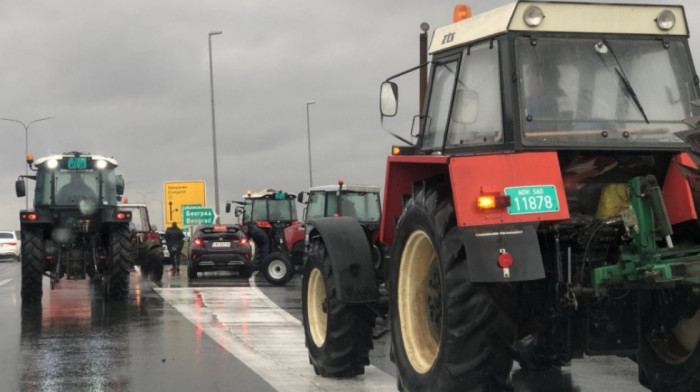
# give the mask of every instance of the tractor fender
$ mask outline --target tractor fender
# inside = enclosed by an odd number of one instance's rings
[[[461,239],[465,250],[470,280],[474,282],[507,282],[537,280],[546,278],[536,230],[536,224],[526,224],[517,226],[493,226],[486,228],[460,228]],[[498,260],[501,252],[506,252],[512,256],[512,264],[508,270],[508,275],[499,265]]]
[[[373,302],[379,299],[378,286],[373,264],[371,247],[362,226],[352,217],[329,217],[309,220],[306,225],[307,240],[319,235],[323,240],[333,274],[332,278],[339,289],[337,296],[340,301],[351,303],[362,303]]]

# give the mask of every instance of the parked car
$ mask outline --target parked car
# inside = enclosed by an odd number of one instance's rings
[[[21,244],[20,237],[17,231],[0,231],[0,259],[4,260],[11,259],[9,260],[21,261]]]
[[[225,224],[221,225],[206,225],[197,227],[192,234],[187,251],[187,259],[188,277],[195,280],[199,272],[220,270],[237,271],[243,277],[250,277],[255,268],[251,256],[252,252],[248,239],[237,224]]]

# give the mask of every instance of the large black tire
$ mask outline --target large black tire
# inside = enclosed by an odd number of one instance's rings
[[[249,278],[250,278],[255,270],[255,268],[253,267],[244,266],[243,268],[239,270],[240,277],[248,279]]]
[[[279,286],[287,284],[291,279],[293,277],[294,271],[292,264],[287,255],[281,252],[272,252],[262,262],[261,270],[264,276],[269,283]]]
[[[110,227],[109,238],[109,254],[107,260],[107,269],[104,282],[107,294],[109,299],[124,299],[128,297],[129,291],[129,281],[130,267],[132,264],[132,257],[130,237],[128,226],[124,225],[114,225]]]
[[[656,323],[651,326],[646,326],[643,335],[638,358],[639,376],[640,383],[655,392],[695,392],[700,391],[700,346],[698,342],[700,334],[700,310],[695,306],[694,316],[692,311],[681,317],[679,321],[671,322],[670,311],[661,309],[658,312],[658,318],[666,319],[666,322]]]
[[[566,348],[557,339],[553,331],[544,331],[539,333],[534,333],[518,340],[515,346],[516,352],[516,358],[521,368],[532,371],[544,371],[569,365],[570,359],[566,352]]]
[[[326,377],[353,377],[364,373],[364,367],[369,364],[369,352],[372,347],[372,330],[374,323],[374,314],[367,306],[341,302],[337,297],[337,290],[333,278],[334,272],[322,241],[317,240],[312,243],[302,280],[302,297],[303,319],[306,345],[308,349],[310,362],[313,366],[316,374]]]
[[[516,328],[512,311],[514,296],[512,288],[507,284],[487,284],[471,282],[465,252],[457,225],[449,182],[437,179],[428,181],[417,187],[397,225],[389,274],[390,318],[394,359],[397,366],[399,387],[406,391],[511,391],[510,376],[513,362],[512,347],[515,342]]]
[[[154,282],[161,282],[162,280],[163,275],[164,271],[163,259],[161,258],[154,258],[152,266],[151,276],[151,280]]]
[[[41,303],[43,291],[42,285],[45,256],[44,239],[40,228],[30,228],[22,227],[21,263],[22,272],[21,295],[23,303]]]
[[[190,262],[189,262],[187,266],[187,274],[189,279],[196,279],[197,277],[198,272],[196,267]]]

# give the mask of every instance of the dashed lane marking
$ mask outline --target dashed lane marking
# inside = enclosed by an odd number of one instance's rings
[[[155,288],[156,292],[167,302],[193,323],[198,330],[205,333],[243,362],[276,389],[280,391],[331,391],[335,392],[395,390],[396,382],[394,378],[374,366],[366,366],[364,375],[349,379],[334,379],[317,376],[309,362],[307,350],[304,343],[304,332],[302,323],[272,301],[252,283],[250,287],[202,288]]]
[[[10,282],[11,281],[13,280],[11,279],[3,279],[5,280],[0,280],[0,286],[2,286]]]

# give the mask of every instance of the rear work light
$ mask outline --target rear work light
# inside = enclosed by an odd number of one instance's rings
[[[396,156],[399,155],[415,155],[416,153],[416,148],[412,146],[393,146],[392,149],[392,155]]]
[[[118,220],[126,220],[131,218],[131,214],[130,212],[126,212],[120,211],[115,214],[115,218]]]
[[[481,194],[477,199],[477,207],[482,210],[497,209],[507,208],[511,205],[511,201],[510,196],[499,194]]]

